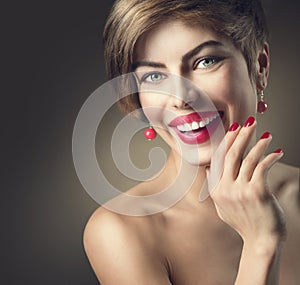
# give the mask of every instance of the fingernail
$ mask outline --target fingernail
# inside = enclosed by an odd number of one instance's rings
[[[280,148],[279,148],[275,150],[274,153],[279,153],[277,154],[283,153],[282,149]]]
[[[270,132],[267,132],[263,133],[263,134],[260,138],[260,139],[264,139],[269,138],[270,134]]]
[[[252,125],[253,125],[254,121],[255,123],[255,118],[252,116],[250,116],[244,124],[244,127],[248,127]]]
[[[230,126],[229,131],[235,131],[239,126],[240,125],[236,122],[234,123]]]

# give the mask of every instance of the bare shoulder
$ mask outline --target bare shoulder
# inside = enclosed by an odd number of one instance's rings
[[[95,249],[94,248],[100,244],[98,243],[106,243],[108,237],[112,238],[117,237],[121,238],[121,235],[125,235],[128,230],[124,225],[124,220],[121,215],[118,215],[114,213],[109,211],[102,207],[100,207],[93,213],[86,225],[83,238],[85,248],[87,251],[91,248]]]
[[[88,258],[101,284],[145,284],[146,278],[153,284],[158,281],[162,284],[168,284],[168,276],[165,270],[164,261],[156,250],[155,243],[155,239],[151,233],[151,224],[146,217],[132,217],[118,214],[101,207],[93,213],[89,220],[84,231],[84,247]]]
[[[96,241],[97,246],[100,242],[107,242],[108,238],[109,243],[116,242],[121,243],[125,242],[127,243],[133,240],[136,242],[138,240],[146,242],[147,238],[143,240],[143,234],[147,226],[147,223],[141,223],[142,217],[134,217],[123,215],[110,211],[103,207],[99,207],[92,215],[86,225],[84,233],[84,245],[88,247]],[[130,239],[126,239],[129,237],[130,235]]]
[[[277,196],[281,203],[287,206],[292,206],[292,208],[300,210],[300,191],[299,187],[300,177],[300,169],[296,167],[282,163],[278,163],[271,171],[270,175],[272,181],[270,181],[274,186],[276,196]]]
[[[275,186],[275,193],[284,211],[287,229],[287,238],[284,244],[282,255],[280,278],[280,284],[300,284],[300,276],[299,272],[300,264],[300,260],[297,249],[300,245],[300,225],[299,221],[300,215],[300,203],[299,180],[299,168],[280,163],[271,171],[271,178]]]
[[[286,219],[288,235],[288,243],[295,245],[300,246],[300,225],[299,221],[300,215],[300,205],[299,176],[299,168],[295,167],[285,164],[280,163],[274,170],[271,174],[277,186],[276,187],[275,195],[277,196],[278,200],[284,211]]]

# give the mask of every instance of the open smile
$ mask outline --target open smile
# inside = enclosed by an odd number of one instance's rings
[[[200,144],[208,141],[213,132],[216,130],[224,114],[223,111],[211,111],[207,112],[195,112],[190,114],[177,117],[170,122],[168,126],[172,127],[179,137],[184,143],[191,144]]]

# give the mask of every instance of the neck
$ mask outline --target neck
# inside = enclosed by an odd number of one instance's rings
[[[176,185],[176,188],[188,190],[186,194],[181,201],[183,203],[191,203],[198,206],[209,204],[208,201],[211,200],[209,197],[204,201],[200,203],[199,199],[202,188],[205,187],[206,181],[206,170],[207,166],[192,165],[184,160],[175,152],[171,151],[165,168],[166,174],[170,184],[173,182],[175,177],[178,177]]]

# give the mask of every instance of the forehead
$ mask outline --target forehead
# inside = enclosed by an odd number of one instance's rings
[[[166,59],[173,56],[184,55],[189,50],[195,47],[195,45],[208,41],[218,41],[228,45],[230,45],[229,41],[219,36],[212,30],[200,25],[196,26],[192,26],[178,20],[169,20],[161,23],[142,35],[137,42],[134,52],[134,58],[136,61],[148,59]]]

